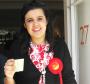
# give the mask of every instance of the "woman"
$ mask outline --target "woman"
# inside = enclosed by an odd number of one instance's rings
[[[49,19],[48,15],[47,6],[43,3],[37,1],[33,1],[30,3],[25,5],[22,9],[22,16],[23,26],[21,30],[21,33],[17,36],[19,36],[18,38],[13,44],[10,50],[9,56],[10,56],[6,63],[5,64],[4,68],[5,76],[4,84],[60,84],[59,75],[51,73],[48,67],[50,60],[54,58],[55,57],[57,57],[62,60],[64,68],[63,68],[62,72],[63,84],[76,84],[76,82],[74,78],[74,74],[72,68],[71,60],[69,52],[67,47],[64,41],[61,39],[57,40],[59,39],[54,40],[53,37],[52,33],[51,29],[52,30],[49,23]],[[24,70],[21,72],[15,72],[15,59],[21,59],[19,58],[24,58]],[[11,58],[13,59],[10,59]]]

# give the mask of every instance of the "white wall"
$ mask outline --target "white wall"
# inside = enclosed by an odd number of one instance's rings
[[[73,50],[72,41],[73,43],[72,38],[74,38],[71,32],[72,32],[72,28],[73,28],[71,25],[71,24],[75,26],[74,24],[76,23],[72,23],[73,18],[71,17],[70,18],[70,14],[72,16],[72,12],[71,11],[73,11],[74,9],[72,10],[72,6],[74,5],[76,8],[77,14],[78,15],[74,17],[77,17],[78,21],[77,19],[78,24],[77,22],[78,25],[78,31],[74,31],[78,33],[77,39],[78,37],[79,39],[79,46],[76,46],[79,48],[77,49],[79,52],[79,57],[78,59],[78,55],[76,59],[80,61],[78,62],[80,63],[76,63],[77,66],[77,64],[80,66],[76,68],[79,68],[79,76],[78,75],[76,72],[76,79],[80,79],[76,81],[80,81],[79,82],[78,84],[90,84],[90,0],[82,0],[84,1],[80,0],[77,1],[83,1],[80,3],[79,4],[77,3],[69,5],[68,4],[67,2],[71,0],[64,0],[65,4],[64,2],[64,5],[65,10],[64,8],[65,13],[64,11],[65,15],[65,38],[68,45],[69,49],[71,53],[72,59],[73,57],[73,55],[72,48]],[[85,44],[81,44],[82,34],[81,29],[80,31],[81,26],[85,26],[83,25],[88,25],[88,27],[87,40]],[[86,29],[84,33],[83,32],[84,36],[85,37],[86,35]],[[76,71],[74,72],[78,71],[78,69],[75,68],[74,70]],[[83,41],[85,41],[85,38],[84,39],[83,37]],[[77,27],[73,27],[76,28],[77,28]],[[76,52],[75,50],[74,53]]]
[[[73,52],[75,53],[76,52],[76,47],[75,50],[75,51],[73,51],[72,53],[73,45],[72,47],[73,40],[71,39],[76,37],[79,38],[79,45],[77,50],[79,51],[79,59],[78,56],[76,56],[77,58],[75,59],[80,60],[79,61],[78,65],[80,66],[78,67],[77,66],[77,62],[76,65],[74,64],[76,63],[72,64],[75,65],[74,71],[75,69],[75,72],[78,71],[78,69],[77,70],[76,67],[80,69],[79,70],[79,77],[77,73],[76,74],[76,79],[79,79],[79,84],[90,84],[90,36],[89,38],[90,34],[90,0],[82,0],[84,1],[80,0],[77,1],[83,1],[78,3],[72,4],[68,6],[66,2],[71,1],[69,0],[64,0],[65,4],[64,2],[65,8],[64,6],[65,10],[64,9],[65,13],[64,11],[65,15],[65,35],[66,41],[69,47],[69,49],[71,53],[72,58],[74,60],[71,61],[76,60],[74,59],[73,58],[75,58],[75,56],[74,57]],[[75,24],[75,20],[74,23],[72,23],[73,17],[71,17],[70,18],[70,13],[71,15],[72,16],[72,12],[74,10],[73,5],[76,7],[77,15],[78,16],[73,16],[76,17],[77,17],[78,21],[77,20],[78,24],[78,31],[73,31],[78,33],[78,37],[76,34],[76,36],[71,33],[73,29],[74,28],[74,29],[77,28],[74,24]],[[88,25],[88,33],[86,33],[87,31],[87,30],[86,28],[83,34],[84,36],[83,41],[85,41],[86,34],[87,34],[87,40],[85,44],[81,44],[82,34],[81,29],[80,31],[81,26],[85,26],[83,25]],[[72,25],[74,25],[74,27],[72,27]],[[78,53],[76,54],[78,55]],[[72,9],[73,7],[73,10]],[[70,9],[72,10],[69,10]],[[71,22],[71,25],[70,24]]]
[[[78,21],[79,25],[78,26],[79,30],[78,28],[79,34],[79,40],[81,43],[82,33],[80,30],[80,27],[84,25],[89,25],[88,30],[87,40],[86,44],[81,45],[80,43],[79,46],[80,44],[79,49],[80,53],[79,57],[80,61],[79,59],[80,64],[79,62],[80,66],[80,76],[79,74],[80,77],[79,82],[80,80],[80,84],[90,84],[90,0],[83,0],[82,4],[78,5],[78,9],[77,7],[78,11]],[[85,39],[86,38],[82,39],[85,40]],[[86,34],[85,32],[84,34]]]

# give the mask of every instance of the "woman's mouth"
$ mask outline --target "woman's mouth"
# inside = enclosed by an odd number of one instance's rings
[[[38,32],[42,29],[40,28],[35,28],[31,30],[34,32]]]

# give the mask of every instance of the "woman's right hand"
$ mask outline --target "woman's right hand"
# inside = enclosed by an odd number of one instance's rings
[[[4,71],[6,78],[13,79],[13,77],[15,73],[15,60],[13,59],[8,59],[10,60],[6,60],[8,61],[6,62],[4,67]]]

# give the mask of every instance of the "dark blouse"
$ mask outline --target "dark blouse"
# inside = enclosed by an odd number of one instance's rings
[[[24,71],[22,72],[16,72],[14,76],[14,77],[16,84],[38,84],[39,79],[41,74],[29,58],[28,54],[24,52],[22,52],[23,47],[22,49],[20,46],[20,44],[17,40],[13,45],[13,46],[10,51],[9,56],[15,59],[24,58]],[[56,57],[60,58],[63,62],[64,67],[62,72],[63,84],[76,84],[74,72],[72,69],[72,62],[67,46],[63,39],[60,38],[56,40],[54,44],[54,51],[53,49],[54,53],[54,57]],[[60,84],[59,77],[59,75],[55,75],[50,72],[47,66],[46,69],[46,84]]]

